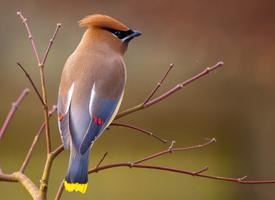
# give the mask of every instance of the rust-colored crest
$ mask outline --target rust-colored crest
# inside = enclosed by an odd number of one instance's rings
[[[82,27],[88,27],[86,28],[93,27],[110,28],[118,30],[126,31],[130,29],[127,26],[115,19],[106,15],[97,14],[93,14],[85,17],[79,21],[79,25]]]

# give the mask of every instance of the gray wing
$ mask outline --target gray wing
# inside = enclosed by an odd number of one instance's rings
[[[70,145],[71,138],[70,133],[69,123],[70,119],[70,109],[72,97],[74,89],[74,83],[73,83],[65,96],[62,96],[60,93],[58,96],[57,110],[58,114],[58,125],[62,141],[65,149],[69,149]]]

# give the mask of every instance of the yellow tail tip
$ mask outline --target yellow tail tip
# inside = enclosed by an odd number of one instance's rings
[[[69,183],[66,181],[64,181],[64,186],[66,191],[71,192],[75,191],[77,192],[81,192],[83,194],[85,193],[87,189],[88,183]]]

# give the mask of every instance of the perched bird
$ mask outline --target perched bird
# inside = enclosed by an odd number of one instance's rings
[[[80,26],[87,28],[79,44],[75,50],[69,57],[66,62],[62,73],[58,97],[58,124],[64,148],[70,150],[70,157],[68,170],[64,183],[66,191],[78,191],[85,194],[88,184],[88,164],[90,148],[95,141],[104,131],[112,121],[117,113],[123,97],[126,79],[126,70],[123,56],[128,46],[129,41],[135,37],[141,35],[141,33],[131,29],[117,20],[105,15],[95,14],[84,18],[79,22]]]

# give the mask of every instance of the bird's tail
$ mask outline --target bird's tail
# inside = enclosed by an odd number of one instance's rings
[[[70,154],[70,158],[68,170],[67,175],[64,182],[64,186],[66,190],[70,192],[75,191],[82,192],[80,193],[85,193],[88,185],[88,166],[89,150],[85,153],[82,156],[79,152],[75,152],[73,148]]]

